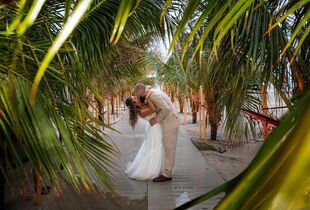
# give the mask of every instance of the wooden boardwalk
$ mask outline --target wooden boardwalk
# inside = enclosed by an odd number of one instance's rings
[[[128,122],[128,116],[126,112],[115,126],[116,129],[122,132],[122,135],[114,132],[110,135],[120,150],[123,158],[117,161],[120,166],[120,171],[114,175],[116,176],[118,181],[118,190],[121,195],[133,200],[147,198],[147,209],[151,210],[160,209],[172,209],[204,193],[223,182],[223,180],[218,174],[212,166],[207,163],[202,155],[190,141],[183,126],[181,126],[179,130],[175,169],[173,173],[173,179],[174,180],[162,183],[155,183],[151,181],[137,181],[129,179],[124,172],[128,162],[134,159],[135,155],[143,141],[145,136],[146,121],[140,119],[134,131],[132,130]],[[220,195],[192,209],[212,209],[218,202],[222,195]]]
[[[202,155],[190,141],[186,133],[185,129],[181,126],[179,130],[175,169],[173,173],[173,180],[162,183],[155,183],[151,181],[138,181],[129,179],[124,172],[128,162],[133,160],[145,137],[146,127],[146,121],[140,119],[134,131],[129,125],[128,120],[128,115],[127,111],[113,127],[122,133],[108,131],[108,134],[117,146],[121,153],[120,159],[115,157],[113,161],[118,164],[118,170],[111,173],[116,183],[117,190],[121,197],[114,197],[107,193],[105,197],[94,196],[84,193],[77,193],[71,187],[64,185],[61,196],[57,199],[53,191],[43,198],[41,206],[34,206],[34,193],[27,193],[26,197],[15,198],[8,203],[6,209],[19,210],[25,209],[30,210],[57,210],[61,209],[72,210],[116,210],[120,209],[129,210],[140,210],[147,209],[152,210],[165,209],[172,209],[204,193],[223,182],[223,180],[218,174],[213,167],[208,164]],[[212,209],[223,195],[219,195],[202,204],[190,209]]]

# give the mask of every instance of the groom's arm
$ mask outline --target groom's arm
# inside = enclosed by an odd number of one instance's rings
[[[154,103],[150,98],[151,97],[148,97],[146,98],[147,102],[147,107],[146,107],[142,109],[138,110],[139,115],[142,117],[146,117],[146,116],[151,114],[157,111],[156,107]]]
[[[161,95],[154,93],[150,96],[151,99],[155,104],[157,108],[158,112],[155,118],[157,123],[161,123],[161,122],[169,113],[171,111],[169,106]]]

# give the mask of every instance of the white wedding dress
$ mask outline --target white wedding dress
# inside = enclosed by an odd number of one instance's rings
[[[150,180],[160,175],[163,169],[164,165],[164,149],[162,139],[162,132],[160,124],[156,124],[151,127],[147,121],[148,125],[147,126],[146,137],[135,158],[132,162],[128,164],[125,172],[129,178],[139,180]],[[150,121],[149,120],[157,115],[154,112],[153,114],[147,116],[143,119]]]

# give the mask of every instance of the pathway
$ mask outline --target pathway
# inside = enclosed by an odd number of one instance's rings
[[[6,209],[11,210],[20,210],[24,209],[31,210],[56,210],[60,209],[73,210],[117,210],[121,209],[132,210],[141,210],[146,209],[151,210],[168,209],[172,209],[196,197],[221,184],[223,180],[218,174],[212,166],[207,163],[202,155],[190,141],[183,126],[181,126],[179,131],[175,169],[173,175],[173,180],[161,183],[155,183],[151,181],[138,181],[129,179],[124,173],[126,164],[133,159],[144,139],[145,135],[145,125],[146,121],[140,119],[134,131],[130,128],[128,121],[128,114],[127,111],[113,127],[123,133],[108,131],[108,132],[122,154],[122,158],[115,158],[113,161],[119,165],[119,170],[113,173],[113,177],[116,182],[117,188],[121,197],[113,197],[107,193],[105,197],[93,196],[82,192],[78,193],[68,186],[63,184],[63,190],[61,196],[56,198],[54,192],[50,192],[47,196],[43,196],[42,204],[38,207],[34,205],[34,193],[29,193],[24,197],[16,197],[8,203]],[[200,205],[191,209],[212,209],[223,195],[219,195]]]
[[[133,160],[137,152],[145,137],[145,125],[146,121],[139,119],[137,126],[133,131],[129,125],[127,112],[122,117],[122,118],[114,127],[122,132],[122,135],[115,132],[111,133],[112,138],[116,143],[122,154],[122,159],[117,161],[120,166],[120,171],[114,175],[118,181],[118,188],[121,195],[133,200],[140,199],[147,197],[148,209],[172,209],[204,193],[223,182],[223,180],[211,165],[207,163],[202,155],[190,141],[186,133],[185,129],[181,126],[179,130],[177,150],[176,163],[173,175],[173,179],[171,182],[157,183],[150,181],[137,181],[129,179],[124,173],[127,162]],[[192,209],[213,209],[213,208],[219,200],[221,196],[218,196]]]

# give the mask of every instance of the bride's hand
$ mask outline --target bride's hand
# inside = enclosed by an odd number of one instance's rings
[[[149,122],[150,122],[151,126],[155,125],[157,122],[155,118],[151,118]]]

